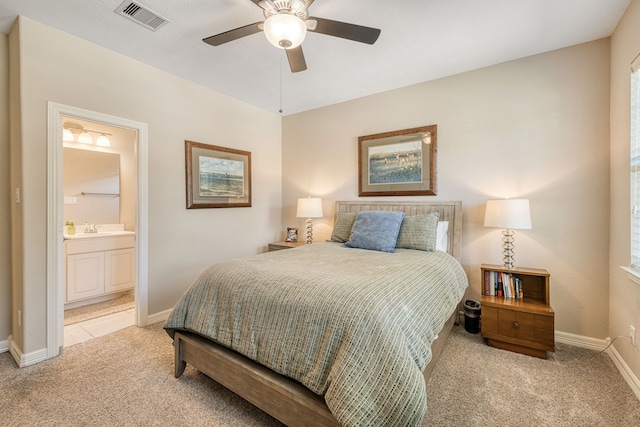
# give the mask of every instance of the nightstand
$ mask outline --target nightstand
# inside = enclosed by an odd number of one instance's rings
[[[280,242],[268,243],[268,250],[269,252],[286,249],[289,249],[304,245],[305,245],[305,241],[299,242],[289,242],[284,241]]]
[[[508,269],[502,266],[481,264],[481,334],[490,346],[545,359],[547,351],[554,352],[554,312],[550,305],[549,292],[549,272],[543,269],[523,268],[516,268]],[[505,297],[505,292],[509,292],[513,297]],[[495,287],[502,288],[502,292],[496,292]]]

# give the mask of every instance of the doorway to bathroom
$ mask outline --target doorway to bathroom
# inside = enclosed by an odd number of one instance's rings
[[[55,357],[63,347],[107,334],[131,325],[145,326],[147,322],[147,124],[55,103],[49,103],[49,132],[48,243],[47,258],[50,267],[47,278],[48,327],[47,334],[47,357]]]
[[[65,271],[64,294],[64,348],[69,346],[111,333],[135,324],[135,260],[137,149],[137,134],[134,130],[63,115],[63,217],[64,225],[63,238]]]

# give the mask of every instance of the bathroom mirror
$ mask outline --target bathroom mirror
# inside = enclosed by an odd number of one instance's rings
[[[72,148],[65,147],[63,160],[64,172],[63,176],[64,180],[63,188],[64,196],[64,221],[74,221],[76,225],[81,225],[85,222],[99,224],[120,224],[120,154]]]

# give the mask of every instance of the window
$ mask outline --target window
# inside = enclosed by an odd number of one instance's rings
[[[632,62],[631,73],[631,115],[630,119],[631,127],[630,138],[630,182],[631,230],[631,267],[640,271],[640,55]]]

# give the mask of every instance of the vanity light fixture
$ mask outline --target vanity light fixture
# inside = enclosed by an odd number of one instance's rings
[[[79,134],[78,138],[78,142],[80,143],[89,144],[93,144],[93,140],[91,136],[87,131],[83,131],[83,132]]]
[[[106,147],[110,147],[110,141],[106,135],[104,134],[102,134],[97,138],[96,143],[99,146]]]
[[[63,131],[63,141],[68,142],[73,142],[74,140],[75,139],[73,134],[70,129],[66,128],[64,128]]]
[[[79,143],[88,144],[92,144],[94,143],[93,139],[89,133],[93,133],[100,134],[96,141],[96,145],[104,147],[110,147],[110,141],[107,136],[112,134],[88,129],[74,123],[65,123],[63,126],[63,141],[70,142],[76,141]]]

